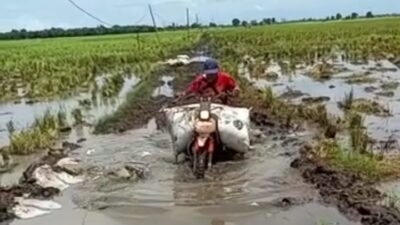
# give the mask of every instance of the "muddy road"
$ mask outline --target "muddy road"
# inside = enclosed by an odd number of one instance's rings
[[[294,133],[288,134],[266,129],[265,133],[274,134],[264,138],[262,132],[257,134],[258,139],[254,150],[243,160],[217,164],[215,170],[207,175],[205,180],[197,181],[192,177],[189,169],[184,165],[174,166],[169,135],[156,129],[156,125],[153,119],[144,128],[133,130],[121,135],[92,136],[78,149],[73,152],[71,156],[82,159],[81,164],[86,175],[85,182],[72,187],[54,199],[64,207],[53,211],[48,215],[27,220],[18,220],[11,223],[16,225],[23,224],[35,225],[52,224],[84,224],[88,225],[147,224],[243,224],[294,224],[305,225],[323,222],[338,222],[342,224],[358,224],[349,221],[334,208],[324,206],[316,202],[318,197],[315,189],[302,181],[301,175],[297,170],[290,168],[290,164],[297,155],[298,146],[310,138],[309,133]],[[138,165],[145,170],[144,177],[140,179],[136,177],[124,177],[119,170],[128,165]]]

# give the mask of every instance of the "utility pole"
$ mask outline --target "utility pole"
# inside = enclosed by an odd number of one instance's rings
[[[149,3],[149,9],[152,20],[156,35],[156,37],[159,43],[159,40],[160,42],[159,37],[157,31],[156,21],[155,20],[152,9],[151,5]]]
[[[196,14],[196,23],[198,26],[199,22],[199,18],[197,12]]]

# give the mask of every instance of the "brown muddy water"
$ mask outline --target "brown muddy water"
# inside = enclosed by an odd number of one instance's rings
[[[143,225],[164,224],[168,225],[191,224],[270,224],[274,225],[289,224],[303,225],[327,223],[332,224],[359,224],[348,221],[336,209],[319,204],[316,192],[313,188],[302,182],[300,174],[289,166],[298,151],[298,145],[309,138],[310,133],[276,133],[256,141],[253,151],[243,160],[217,164],[214,171],[209,173],[205,180],[195,180],[186,165],[174,165],[170,137],[167,133],[157,130],[153,119],[145,128],[130,131],[123,135],[90,136],[72,156],[82,160],[81,164],[85,171],[85,182],[72,187],[54,200],[63,205],[62,209],[56,210],[47,215],[27,220],[16,220],[10,224],[17,225],[44,225],[49,224],[70,225],[74,224],[101,225],[138,224]],[[114,180],[108,172],[124,166],[138,163],[145,168],[145,178],[138,181]]]

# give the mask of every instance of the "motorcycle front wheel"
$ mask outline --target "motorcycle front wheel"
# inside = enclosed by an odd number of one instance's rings
[[[194,157],[193,158],[193,172],[197,179],[201,179],[204,178],[205,174],[207,159],[207,152],[205,151],[199,153],[193,152]]]

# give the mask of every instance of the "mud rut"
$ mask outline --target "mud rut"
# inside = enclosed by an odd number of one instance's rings
[[[300,142],[295,138],[284,138],[286,144],[290,144],[291,148],[294,148],[293,152],[287,154],[295,154],[299,156],[292,162],[291,166],[299,171],[306,182],[313,184],[319,192],[322,202],[327,204],[336,206],[342,213],[352,220],[357,220],[366,225],[373,225],[400,224],[400,213],[397,209],[386,207],[378,204],[383,200],[384,196],[373,185],[354,175],[339,171],[331,168],[312,154],[310,148],[307,144]],[[38,167],[45,164],[49,165],[56,171],[62,170],[75,176],[74,172],[63,169],[56,166],[57,161],[67,156],[72,151],[80,147],[79,145],[65,142],[62,149],[50,149],[47,155],[31,165],[23,174],[18,185],[0,188],[0,222],[15,219],[15,215],[10,211],[15,204],[14,197],[28,196],[40,199],[50,199],[57,195],[60,191],[54,188],[43,188],[35,184],[35,180],[32,177],[32,172]],[[147,101],[142,102],[135,113],[127,113],[124,124],[118,123],[113,130],[117,132],[122,132],[145,125],[152,117],[156,118],[158,128],[161,129],[165,126],[162,116],[157,111],[163,106],[172,104],[173,97],[155,97]],[[283,124],[279,124],[269,117],[265,109],[257,105],[246,105],[246,101],[240,102],[240,99],[233,104],[254,108],[251,117],[252,122],[266,135],[280,134],[283,135],[291,133],[291,129]],[[168,74],[176,74],[178,70],[180,74],[193,74],[199,67],[190,66],[175,68],[166,67],[156,72],[163,75]],[[283,198],[276,204],[286,207],[295,204],[301,204],[312,200]],[[173,80],[174,91],[179,91],[194,77],[186,76],[186,77]],[[145,117],[139,117],[136,115],[145,115]],[[186,104],[194,100],[188,100]]]

